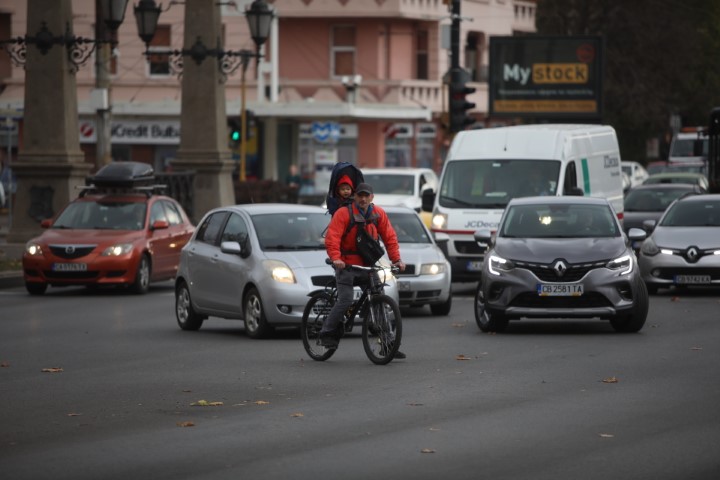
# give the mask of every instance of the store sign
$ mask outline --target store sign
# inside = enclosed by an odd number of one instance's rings
[[[118,144],[140,144],[163,145],[176,145],[180,143],[180,124],[179,120],[146,120],[142,121],[130,120],[128,121],[113,121],[111,128],[111,143]],[[80,143],[96,143],[97,139],[97,130],[95,121],[81,119],[79,125]]]
[[[311,138],[320,143],[331,143],[327,140],[336,135],[336,140],[357,138],[358,132],[356,124],[342,124],[334,122],[315,122],[309,123],[299,124],[299,138]]]
[[[490,37],[489,94],[489,114],[495,116],[558,119],[599,117],[602,112],[603,44],[602,37],[587,36],[547,37],[535,36]]]

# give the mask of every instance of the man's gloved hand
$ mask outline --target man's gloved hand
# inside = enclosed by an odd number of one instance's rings
[[[400,272],[403,272],[405,270],[406,266],[402,260],[399,261],[392,264],[398,268]]]
[[[341,270],[339,269],[344,269],[346,266],[345,262],[344,262],[340,259],[333,261],[333,267],[336,269]]]

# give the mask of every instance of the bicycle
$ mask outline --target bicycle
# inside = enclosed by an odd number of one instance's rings
[[[372,363],[384,365],[392,361],[400,345],[402,334],[402,323],[399,308],[396,302],[384,293],[385,282],[380,281],[378,273],[384,268],[376,265],[368,267],[350,265],[345,268],[361,270],[368,273],[367,280],[363,280],[361,294],[346,311],[338,328],[339,339],[353,329],[356,315],[362,319],[362,339],[365,352]],[[330,358],[337,350],[321,346],[319,339],[319,334],[325,319],[338,298],[334,279],[326,286],[325,290],[312,293],[303,313],[301,328],[301,336],[305,350],[313,360],[324,361]],[[392,274],[399,274],[399,269],[391,267]],[[326,263],[332,264],[328,259]]]

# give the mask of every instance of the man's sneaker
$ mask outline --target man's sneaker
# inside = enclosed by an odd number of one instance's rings
[[[395,354],[394,357],[394,359],[406,359],[406,355],[402,352],[398,350]]]
[[[321,346],[331,349],[337,349],[339,345],[339,339],[335,335],[331,334],[321,334],[319,337],[319,342]]]

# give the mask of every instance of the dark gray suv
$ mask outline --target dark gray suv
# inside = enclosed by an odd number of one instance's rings
[[[567,197],[534,197],[513,199],[508,205],[500,221],[497,232],[477,230],[475,240],[490,246],[484,259],[475,305],[476,322],[483,332],[500,332],[506,328],[509,321],[524,318],[597,318],[609,321],[617,332],[637,332],[643,327],[648,311],[648,294],[639,272],[629,239],[637,241],[644,239],[646,234],[643,230],[633,228],[625,235],[612,207],[604,198]]]

